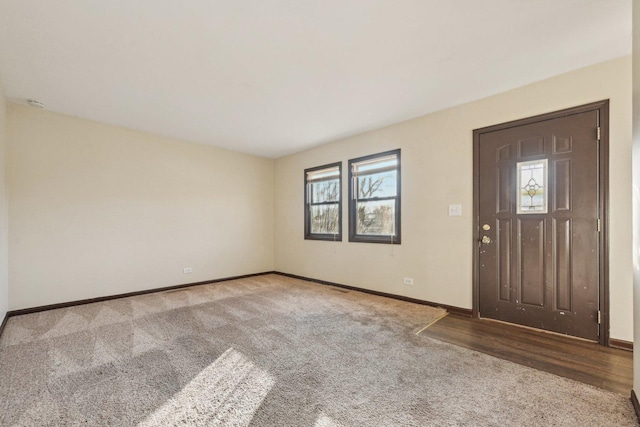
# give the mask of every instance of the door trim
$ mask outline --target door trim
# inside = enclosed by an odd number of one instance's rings
[[[478,242],[480,238],[479,227],[479,213],[480,209],[479,192],[479,175],[480,171],[479,156],[479,143],[481,134],[568,116],[589,111],[597,111],[601,132],[598,156],[599,166],[598,180],[599,184],[598,205],[598,211],[601,221],[601,230],[599,244],[600,259],[599,264],[599,309],[601,313],[601,322],[599,326],[599,337],[598,341],[601,345],[610,346],[609,337],[609,219],[609,100],[603,100],[597,102],[544,114],[477,129],[473,130],[473,264],[473,305],[472,309],[473,317],[479,317],[479,251]]]

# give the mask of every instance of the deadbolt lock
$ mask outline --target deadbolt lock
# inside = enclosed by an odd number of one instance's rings
[[[491,243],[491,238],[487,236],[483,236],[481,240],[481,241],[483,244],[487,244]]]
[[[490,230],[491,228],[492,227],[488,224],[484,224],[482,227],[483,230],[486,231]]]

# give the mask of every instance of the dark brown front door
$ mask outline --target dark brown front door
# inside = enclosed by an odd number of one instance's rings
[[[478,165],[478,259],[479,312],[480,316],[567,334],[592,340],[598,340],[599,329],[598,322],[600,278],[599,223],[599,110],[592,110],[481,133],[476,136]]]

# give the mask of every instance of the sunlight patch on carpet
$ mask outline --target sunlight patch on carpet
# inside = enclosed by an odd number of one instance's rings
[[[330,418],[325,415],[321,415],[316,421],[314,425],[314,427],[340,427],[340,424],[337,423]]]
[[[179,392],[138,425],[142,427],[177,425],[205,425],[209,426],[233,424],[239,426],[248,425],[262,402],[275,383],[274,379],[265,371],[259,368],[250,360],[241,353],[231,347],[214,362],[203,370]]]

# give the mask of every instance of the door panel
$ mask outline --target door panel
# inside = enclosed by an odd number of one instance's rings
[[[599,275],[599,236],[597,222],[599,209],[598,142],[596,135],[599,119],[597,109],[480,134],[478,138],[478,162],[479,237],[486,237],[479,247],[478,263],[479,283],[479,310],[481,316],[517,323],[594,340],[598,339]]]
[[[509,213],[511,210],[512,199],[511,194],[513,186],[511,181],[512,177],[512,173],[509,166],[504,167],[498,167],[496,171],[497,175],[497,213]]]
[[[505,220],[497,219],[497,230],[498,238],[496,239],[497,251],[499,255],[498,263],[499,277],[499,296],[501,301],[511,301],[511,291],[512,287],[511,276],[511,242],[513,238],[511,230],[511,220]]]
[[[554,224],[553,227],[553,247],[555,255],[553,268],[554,274],[555,303],[554,308],[557,310],[572,311],[572,269],[571,244],[572,228],[570,219],[553,219]]]
[[[521,160],[525,159],[538,158],[544,155],[545,150],[544,149],[545,142],[544,137],[536,136],[536,137],[525,139],[518,141],[518,159]]]
[[[554,161],[555,179],[552,181],[554,186],[553,193],[554,194],[552,208],[555,212],[564,211],[571,211],[571,159],[562,159]]]
[[[540,306],[544,306],[545,288],[545,247],[544,230],[545,221],[541,219],[531,218],[525,218],[523,219],[518,219],[518,240],[519,260],[518,271],[519,269],[520,299],[521,303],[531,305]]]

